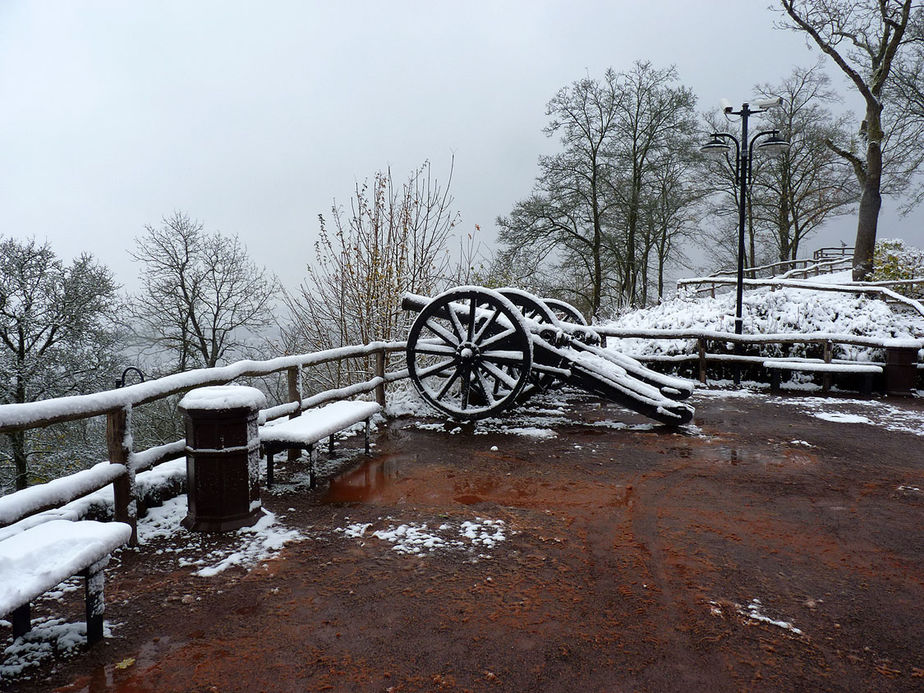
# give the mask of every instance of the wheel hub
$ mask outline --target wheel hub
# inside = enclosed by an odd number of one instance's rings
[[[459,344],[456,350],[457,356],[463,363],[470,363],[476,360],[480,355],[480,350],[474,343],[466,341]]]

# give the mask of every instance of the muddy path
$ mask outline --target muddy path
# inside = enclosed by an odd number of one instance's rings
[[[683,433],[650,424],[615,407],[571,394],[566,402],[537,402],[507,422],[473,427],[445,426],[436,420],[399,419],[377,432],[374,456],[342,465],[313,492],[297,484],[297,464],[281,467],[279,487],[263,504],[302,536],[251,569],[235,567],[206,578],[178,559],[173,547],[189,540],[182,530],[113,559],[107,593],[113,636],[89,652],[41,668],[31,679],[6,683],[11,691],[409,691],[924,690],[924,538],[924,402],[887,400],[899,415],[855,400],[721,396],[698,394],[695,425]],[[79,610],[79,594],[38,608]],[[897,427],[876,418],[888,415],[905,423]]]

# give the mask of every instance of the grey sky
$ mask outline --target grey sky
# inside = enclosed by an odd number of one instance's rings
[[[318,213],[328,214],[333,198],[347,205],[354,183],[389,165],[399,179],[428,158],[442,181],[455,154],[454,197],[466,232],[481,224],[486,242],[494,239],[494,219],[531,190],[538,155],[553,145],[542,133],[545,103],[561,87],[586,75],[600,76],[607,67],[627,70],[635,59],[648,59],[658,67],[676,64],[682,81],[699,96],[699,110],[714,110],[723,96],[738,105],[753,95],[753,84],[779,81],[796,65],[809,65],[817,58],[800,35],[775,29],[767,0],[573,0],[370,2],[143,0],[2,0],[0,14],[0,234],[46,239],[65,258],[87,250],[109,265],[128,289],[137,287],[127,252],[142,229],[178,208],[203,222],[208,230],[240,235],[256,261],[276,273],[288,288],[295,288],[312,256]],[[922,225],[886,215],[879,237],[900,236],[924,246]],[[854,220],[839,221],[807,246],[853,241]]]

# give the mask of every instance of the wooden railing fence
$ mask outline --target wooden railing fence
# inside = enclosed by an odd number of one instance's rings
[[[386,354],[405,350],[406,342],[377,342],[366,345],[350,346],[307,354],[284,356],[262,361],[246,360],[222,367],[194,370],[94,394],[65,397],[29,403],[0,405],[0,433],[43,427],[57,423],[106,415],[106,442],[109,460],[84,471],[0,497],[0,527],[7,526],[47,510],[58,507],[113,484],[114,497],[114,519],[129,523],[133,528],[132,543],[136,542],[137,499],[134,480],[136,474],[183,454],[186,442],[182,440],[141,451],[133,450],[131,414],[134,407],[203,386],[226,384],[238,378],[263,376],[285,371],[287,376],[287,401],[263,410],[260,415],[268,421],[285,416],[296,417],[303,409],[365,393],[373,393],[378,403],[385,405],[385,383],[407,378],[407,370],[385,373]],[[371,380],[305,397],[301,393],[302,369],[327,363],[369,356],[375,356],[375,375]]]
[[[837,258],[823,261],[807,260],[793,260],[744,269],[745,288],[754,288],[765,285],[764,282],[801,278],[806,279],[811,276],[818,276],[848,269],[852,262],[852,258]],[[682,289],[692,295],[709,295],[714,298],[718,288],[736,286],[736,270],[716,272],[711,276],[676,280],[678,291]],[[778,271],[788,268],[782,275]]]
[[[824,363],[856,363],[856,361],[839,361],[833,357],[836,345],[847,345],[886,350],[896,340],[892,340],[843,334],[815,333],[786,333],[754,335],[732,333],[709,330],[666,330],[595,327],[596,331],[603,335],[619,338],[635,338],[659,340],[691,340],[696,342],[695,351],[690,350],[680,354],[652,354],[644,355],[632,354],[634,358],[646,363],[695,363],[698,377],[701,383],[707,383],[707,367],[709,363],[724,364],[746,364],[759,365],[767,360],[768,356],[731,353],[737,351],[736,347],[786,345],[819,346]],[[710,344],[730,345],[723,351],[709,352]],[[883,366],[885,361],[871,361],[865,363]],[[924,366],[920,361],[917,366],[920,371]]]

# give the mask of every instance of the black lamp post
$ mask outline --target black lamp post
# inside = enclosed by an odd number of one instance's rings
[[[731,106],[725,107],[724,114],[740,116],[742,127],[740,142],[733,134],[716,132],[709,135],[712,139],[700,149],[706,154],[728,154],[731,148],[726,139],[735,143],[735,184],[739,186],[739,217],[737,267],[735,334],[740,335],[743,331],[742,307],[745,252],[745,233],[747,210],[746,200],[751,180],[751,168],[754,146],[758,139],[766,138],[758,145],[758,149],[772,155],[777,155],[789,148],[790,142],[779,138],[780,130],[768,130],[757,133],[748,142],[748,119],[750,115],[761,113],[782,103],[782,98],[758,102],[757,108],[751,108],[748,103],[744,103],[739,111],[734,111]],[[735,374],[736,385],[740,382],[739,372],[736,367]]]

